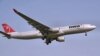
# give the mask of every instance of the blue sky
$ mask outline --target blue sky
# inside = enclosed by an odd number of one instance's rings
[[[0,0],[0,24],[4,23],[5,22],[12,26],[15,30],[19,32],[26,31],[34,30],[34,28],[33,28],[27,24],[27,22],[20,17],[14,13],[12,9],[14,8],[21,12],[42,23],[51,27],[68,26],[66,25],[82,24],[87,23],[96,25],[97,27],[97,29],[93,31],[89,32],[87,37],[84,36],[84,34],[68,35],[65,36],[65,42],[63,43],[61,43],[54,41],[49,45],[47,46],[41,39],[33,40],[21,40],[11,39],[9,40],[1,35],[0,40],[0,56],[100,56],[100,30],[99,32],[100,24],[100,0]],[[3,30],[1,26],[0,29],[1,30]]]

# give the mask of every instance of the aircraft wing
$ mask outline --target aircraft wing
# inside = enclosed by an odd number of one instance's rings
[[[41,32],[44,36],[46,32],[46,35],[48,33],[53,31],[50,31],[50,28],[48,26],[44,25],[33,19],[21,13],[14,9],[13,9],[15,13],[22,17],[24,19],[31,25]]]

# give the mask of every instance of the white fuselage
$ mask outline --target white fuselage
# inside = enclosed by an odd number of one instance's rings
[[[57,36],[59,37],[60,36],[72,34],[81,33],[87,32],[92,30],[96,28],[96,26],[89,24],[82,24],[82,25],[68,26],[56,28],[52,28],[52,31],[59,31],[56,33],[52,35]],[[41,31],[35,30],[37,31],[33,31],[23,32],[15,32],[9,33],[11,36],[11,38],[22,39],[31,39],[42,38],[44,36],[39,32]]]

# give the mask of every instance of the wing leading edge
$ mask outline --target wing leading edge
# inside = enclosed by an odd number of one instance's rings
[[[38,30],[44,35],[46,34],[44,33],[52,32],[51,30],[50,32],[50,27],[47,26],[42,24],[43,23],[40,23],[37,21],[23,14],[19,12],[15,9],[13,9],[16,14],[17,14],[27,21],[27,22]]]

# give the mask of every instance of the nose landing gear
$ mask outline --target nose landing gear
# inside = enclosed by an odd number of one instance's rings
[[[85,32],[85,36],[87,36],[87,32]]]

